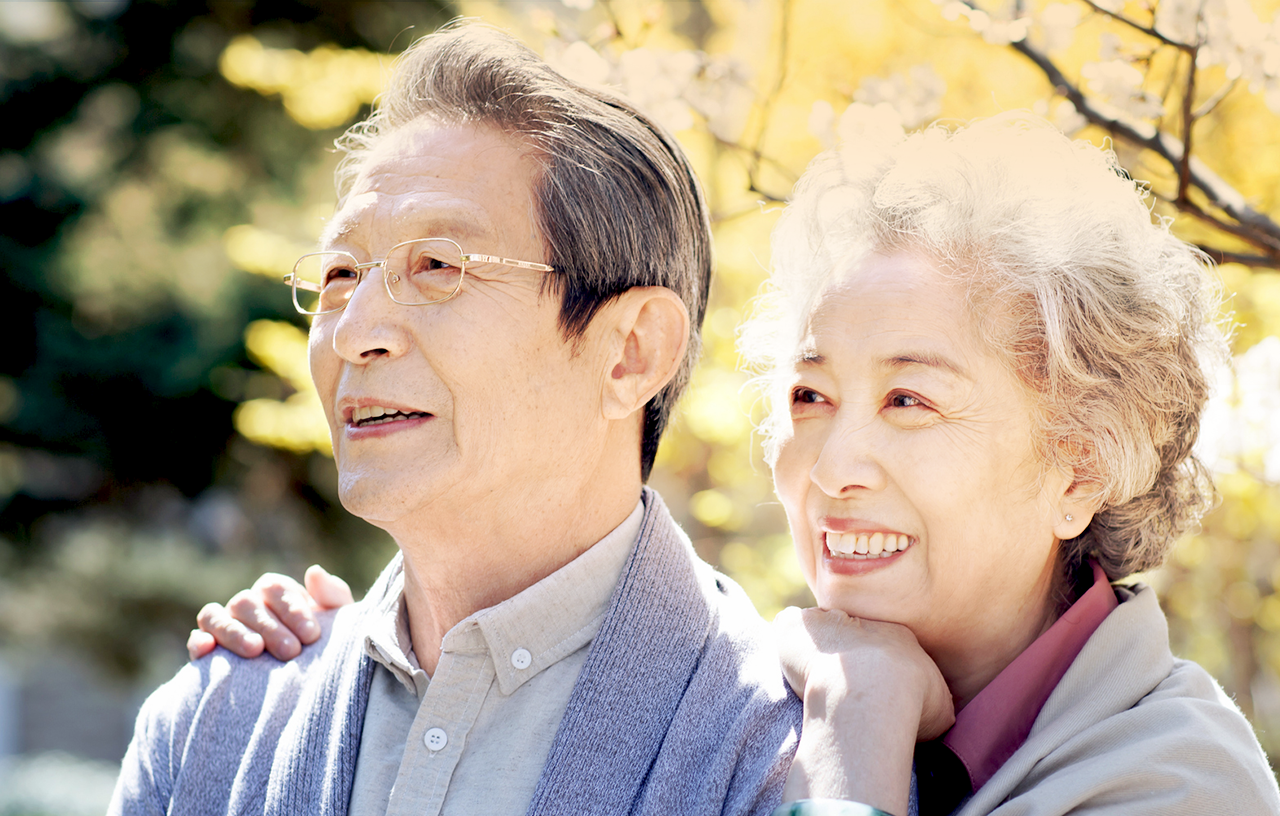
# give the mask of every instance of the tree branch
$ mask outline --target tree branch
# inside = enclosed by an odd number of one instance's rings
[[[779,95],[786,80],[789,55],[791,0],[781,0],[780,9],[779,43],[776,78],[773,86],[761,101],[760,122],[750,150],[751,162],[749,168],[749,177],[753,191],[760,192],[755,190],[756,179],[763,157],[763,144],[773,105]]]
[[[1200,108],[1196,110],[1195,115],[1197,119],[1203,118],[1213,111],[1239,83],[1239,78],[1225,81],[1221,86]]]
[[[1183,129],[1183,139],[1182,152],[1179,168],[1179,178],[1177,198],[1179,202],[1187,200],[1189,190],[1191,170],[1190,165],[1192,154],[1192,136],[1195,120],[1193,108],[1194,94],[1196,79],[1196,62],[1198,49],[1193,49],[1189,55],[1189,65],[1185,90],[1182,101]]]
[[[1149,124],[1130,120],[1118,111],[1087,98],[1077,85],[1068,80],[1049,58],[1024,40],[1009,44],[1040,69],[1058,93],[1067,98],[1088,121],[1133,144],[1151,151],[1177,170],[1183,163],[1183,144],[1168,134]],[[1247,241],[1267,254],[1280,258],[1280,226],[1268,216],[1251,208],[1242,195],[1193,155],[1188,155],[1188,187],[1198,189],[1213,205],[1235,221],[1234,225],[1211,217],[1211,223]],[[1199,216],[1207,215],[1189,201],[1174,201],[1178,208]]]
[[[1193,47],[1172,39],[1158,32],[1153,25],[1149,27],[1145,26],[1118,12],[1114,12],[1099,6],[1092,0],[1083,0],[1084,3],[1096,12],[1107,16],[1165,44],[1187,51]]]
[[[1214,263],[1220,265],[1226,263],[1237,263],[1252,267],[1276,270],[1280,270],[1280,259],[1267,255],[1250,254],[1233,252],[1201,244],[1196,247],[1210,257]]]

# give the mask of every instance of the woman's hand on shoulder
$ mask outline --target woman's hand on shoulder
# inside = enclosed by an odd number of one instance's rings
[[[941,735],[955,722],[952,696],[940,671],[905,625],[851,617],[839,610],[792,608],[782,610],[773,622],[784,674],[794,691],[806,704],[806,709],[820,697],[828,719],[853,706],[888,705],[904,717],[913,709],[919,712],[917,740],[929,740]]]
[[[236,593],[225,606],[210,602],[197,615],[198,629],[192,630],[187,645],[190,659],[195,660],[211,652],[218,644],[245,658],[257,657],[265,650],[280,660],[289,660],[300,654],[302,645],[314,643],[322,633],[314,612],[352,604],[353,598],[349,587],[343,579],[330,574],[318,565],[313,565],[305,573],[305,587],[289,576],[273,573],[263,574],[251,588]]]

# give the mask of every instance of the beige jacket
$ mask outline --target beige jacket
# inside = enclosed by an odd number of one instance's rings
[[[1171,656],[1167,625],[1153,590],[1142,586],[1116,589],[1120,604],[1094,633],[1042,709],[1024,745],[956,812],[957,816],[1048,816],[1052,814],[1195,816],[1210,814],[1241,816],[1280,814],[1280,792],[1274,775],[1248,722],[1207,672],[1194,663]]]

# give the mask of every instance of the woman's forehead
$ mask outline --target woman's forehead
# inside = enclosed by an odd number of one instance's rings
[[[954,373],[971,367],[965,362],[981,351],[977,344],[977,325],[961,282],[937,269],[931,261],[909,253],[867,255],[846,271],[835,276],[818,296],[807,318],[797,362],[874,355],[878,364],[891,367],[903,364],[919,364]]]

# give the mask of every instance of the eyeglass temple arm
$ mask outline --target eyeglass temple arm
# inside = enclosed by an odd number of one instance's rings
[[[300,278],[294,281],[295,276],[293,272],[282,277],[284,282],[293,284],[297,288],[316,293],[320,293],[322,291],[321,287],[317,284],[304,280]]]
[[[466,254],[461,257],[464,262],[479,262],[500,264],[539,271],[549,272],[554,271],[554,267],[544,264],[524,261],[496,256],[473,254]]]

